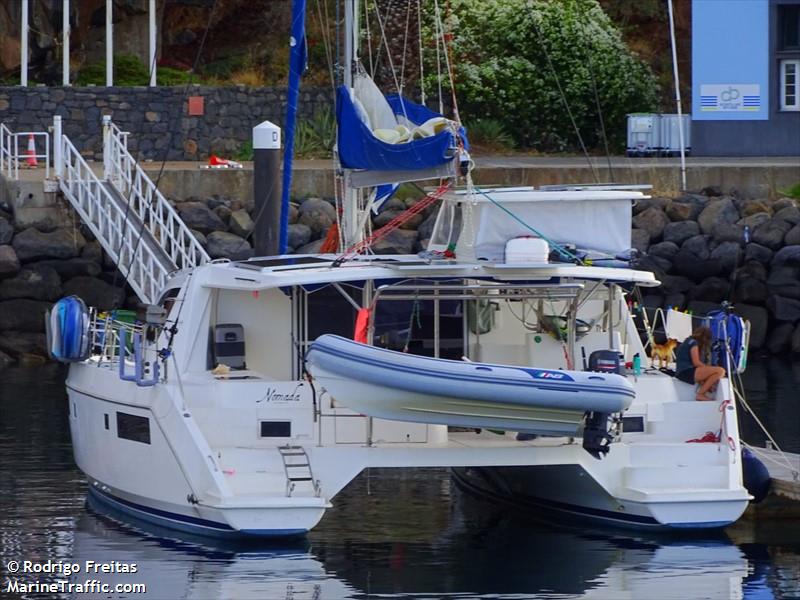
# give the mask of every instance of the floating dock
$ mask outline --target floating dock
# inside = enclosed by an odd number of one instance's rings
[[[773,494],[793,501],[800,502],[800,455],[790,453],[780,452],[772,448],[752,448],[757,456],[763,461],[769,472],[772,481],[771,490]]]

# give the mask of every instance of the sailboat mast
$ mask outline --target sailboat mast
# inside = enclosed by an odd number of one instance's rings
[[[345,53],[344,62],[345,67],[344,78],[344,84],[348,89],[353,90],[354,71],[358,58],[358,32],[359,0],[344,0],[345,14],[345,40],[344,49]],[[363,239],[363,233],[359,217],[359,202],[361,191],[349,185],[348,178],[345,176],[344,183],[342,225],[342,231],[345,249],[352,247]]]
[[[685,146],[684,135],[682,103],[681,97],[677,57],[675,31],[672,0],[668,0],[668,9],[672,55],[676,103],[677,104],[679,141],[680,147],[681,176],[682,190],[686,190],[687,186],[686,177]]]

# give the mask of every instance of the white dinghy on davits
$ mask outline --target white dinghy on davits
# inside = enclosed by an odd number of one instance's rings
[[[466,427],[511,430],[535,434],[575,436],[587,413],[619,414],[629,407],[635,396],[634,386],[624,377],[614,373],[572,371],[457,361],[420,356],[375,347],[332,335],[323,335],[312,344],[306,358],[309,371],[318,382],[344,405],[363,414],[385,419]]]

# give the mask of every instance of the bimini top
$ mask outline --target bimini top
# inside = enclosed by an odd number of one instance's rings
[[[495,284],[519,282],[538,282],[557,285],[567,281],[602,281],[621,284],[632,283],[647,287],[660,285],[651,272],[625,268],[587,266],[565,263],[547,263],[534,265],[495,263],[487,261],[425,260],[416,255],[361,256],[337,264],[337,254],[316,255],[287,255],[255,258],[234,262],[220,260],[195,268],[192,276],[201,282],[203,286],[223,289],[256,290],[297,285],[310,286],[340,282],[358,282],[368,280],[392,280],[418,278],[439,279],[465,279],[486,280]]]
[[[452,192],[446,196],[431,237],[431,249],[441,250],[455,242],[457,256],[482,261],[498,262],[503,260],[506,244],[512,238],[527,236],[542,237],[549,243],[583,249],[612,258],[631,250],[632,206],[638,201],[647,197],[638,191],[605,189],[573,190],[536,190],[532,188],[494,189],[475,187],[469,190]]]

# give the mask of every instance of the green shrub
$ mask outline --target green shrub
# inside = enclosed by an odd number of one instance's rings
[[[795,199],[800,200],[800,183],[798,183],[786,190],[780,190],[780,193],[788,197]]]
[[[163,86],[179,86],[198,81],[197,79],[192,73],[169,67],[157,67],[157,84]]]
[[[253,147],[252,140],[247,140],[249,141],[244,142],[235,155],[234,159],[238,161],[252,161],[254,156],[254,151]]]
[[[336,122],[333,113],[329,110],[321,110],[314,113],[312,118],[298,121],[295,137],[295,155],[299,158],[328,158],[332,156],[332,151],[336,137]]]
[[[475,147],[488,150],[509,150],[514,148],[514,139],[508,132],[502,122],[496,119],[476,119],[466,124],[467,134],[470,144]]]
[[[473,119],[493,119],[502,122],[519,145],[546,151],[572,151],[580,146],[560,95],[554,71],[587,146],[602,146],[592,78],[596,84],[606,128],[614,148],[622,150],[625,138],[627,112],[651,112],[657,104],[657,85],[652,71],[627,49],[619,32],[595,0],[451,0],[450,20],[446,26],[452,33],[452,61],[462,114]],[[426,87],[430,91],[436,88],[435,45],[424,51],[428,63]],[[432,23],[428,23],[428,32],[432,36]],[[550,67],[545,50],[553,63]]]
[[[113,77],[115,86],[144,86],[149,85],[150,76],[149,67],[135,56],[122,54],[114,56],[114,68]],[[84,67],[80,70],[76,78],[76,85],[105,85],[106,79],[106,64],[104,60]],[[189,82],[192,78],[191,73],[168,67],[157,67],[157,83],[164,86],[183,85]]]

